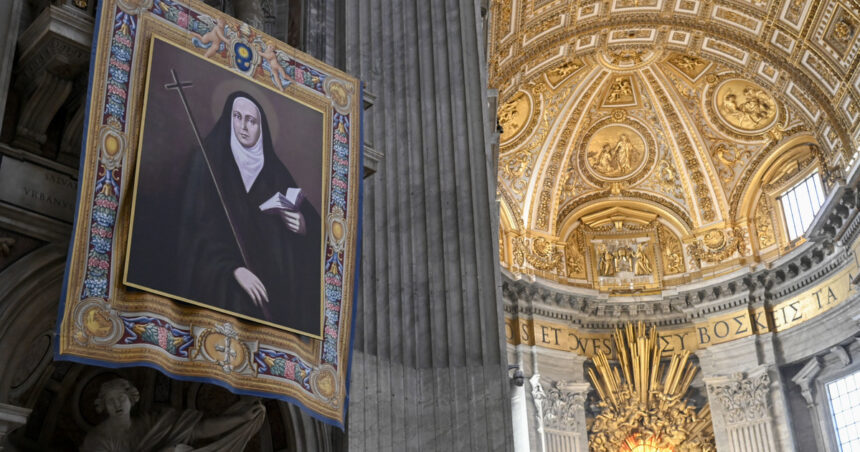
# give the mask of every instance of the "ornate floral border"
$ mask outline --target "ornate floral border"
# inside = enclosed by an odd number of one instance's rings
[[[277,398],[296,403],[318,419],[343,428],[347,399],[355,289],[360,242],[361,176],[361,86],[358,80],[284,44],[196,0],[106,0],[100,3],[90,75],[85,141],[82,152],[79,197],[59,316],[56,359],[113,367],[149,365],[175,377],[218,384],[238,393]],[[296,334],[267,326],[248,323],[208,309],[179,304],[157,295],[131,293],[121,284],[124,244],[128,239],[131,197],[139,133],[150,40],[155,35],[250,79],[323,106],[331,135],[326,140],[330,173],[326,190],[324,278],[324,326],[321,340],[299,338]]]

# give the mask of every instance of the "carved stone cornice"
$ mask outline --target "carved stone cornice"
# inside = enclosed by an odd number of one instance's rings
[[[89,60],[93,26],[93,19],[83,12],[71,6],[48,6],[22,34],[18,41],[19,59],[16,72],[16,86],[28,96],[19,114],[14,145],[29,151],[38,152],[47,139],[46,132],[54,116],[72,92],[74,79],[85,71]]]
[[[860,171],[856,170],[849,176],[847,181],[837,181],[833,186],[827,200],[817,215],[815,220],[811,226],[808,235],[812,241],[829,241],[846,246],[854,243],[860,234],[860,192],[856,188],[860,182]]]
[[[697,320],[723,312],[731,312],[745,306],[752,308],[775,304],[807,289],[834,274],[852,261],[854,252],[829,240],[804,244],[776,263],[772,268],[738,273],[733,277],[720,281],[708,281],[687,290],[667,291],[660,296],[644,297],[634,301],[608,301],[608,295],[590,291],[579,293],[564,293],[535,282],[514,280],[504,275],[502,289],[505,310],[508,314],[528,317],[535,316],[567,322],[571,325],[591,329],[610,329],[630,321],[647,319],[651,323],[661,327],[674,326],[693,323]]]
[[[766,369],[761,369],[752,375],[737,373],[727,377],[706,379],[709,395],[721,406],[724,420],[728,426],[757,422],[769,419],[769,411],[768,394],[770,387],[770,377]]]
[[[37,79],[42,72],[49,71],[62,78],[70,79],[86,69],[89,59],[94,20],[84,12],[72,7],[52,5],[46,8],[22,34],[18,41],[18,51],[19,59],[17,70],[19,83],[29,83]]]
[[[813,391],[815,378],[822,369],[822,361],[820,357],[812,357],[791,380],[801,388],[801,394],[809,406],[814,405],[814,396]]]

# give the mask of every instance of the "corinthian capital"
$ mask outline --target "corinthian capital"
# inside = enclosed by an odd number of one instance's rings
[[[708,389],[710,394],[721,407],[725,422],[729,425],[765,420],[769,417],[768,393],[770,386],[770,377],[765,368],[752,374],[737,373],[725,378],[715,378],[708,382]]]
[[[584,404],[590,385],[586,383],[574,384],[556,381],[546,393],[546,406],[544,414],[544,422],[546,427],[558,430],[569,431],[574,431],[579,429],[583,420],[584,410],[583,412]]]

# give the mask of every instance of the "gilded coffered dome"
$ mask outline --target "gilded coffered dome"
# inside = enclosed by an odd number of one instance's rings
[[[821,176],[824,191],[853,166],[858,135],[858,79],[853,70],[860,49],[858,13],[853,4],[804,2],[799,0],[725,1],[610,0],[606,2],[550,0],[500,0],[492,3],[489,84],[498,89],[500,137],[498,183],[501,202],[500,255],[502,266],[514,278],[527,276],[615,295],[649,294],[771,262],[803,242],[789,234],[779,196],[815,171]]]

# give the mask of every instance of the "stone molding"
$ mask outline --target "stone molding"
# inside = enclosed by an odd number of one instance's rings
[[[506,314],[533,315],[550,319],[563,320],[584,328],[608,329],[636,319],[641,319],[643,314],[656,325],[662,327],[681,325],[722,312],[733,311],[742,306],[758,306],[768,303],[776,303],[804,290],[839,270],[853,258],[853,253],[828,241],[822,244],[814,243],[798,252],[793,258],[774,268],[745,273],[728,280],[684,291],[645,301],[628,301],[608,304],[605,296],[585,294],[571,294],[558,292],[538,284],[504,278],[502,288]]]
[[[791,380],[801,388],[801,394],[809,406],[814,406],[814,396],[813,392],[815,379],[822,369],[822,365],[821,358],[817,357],[812,357],[792,378]]]

